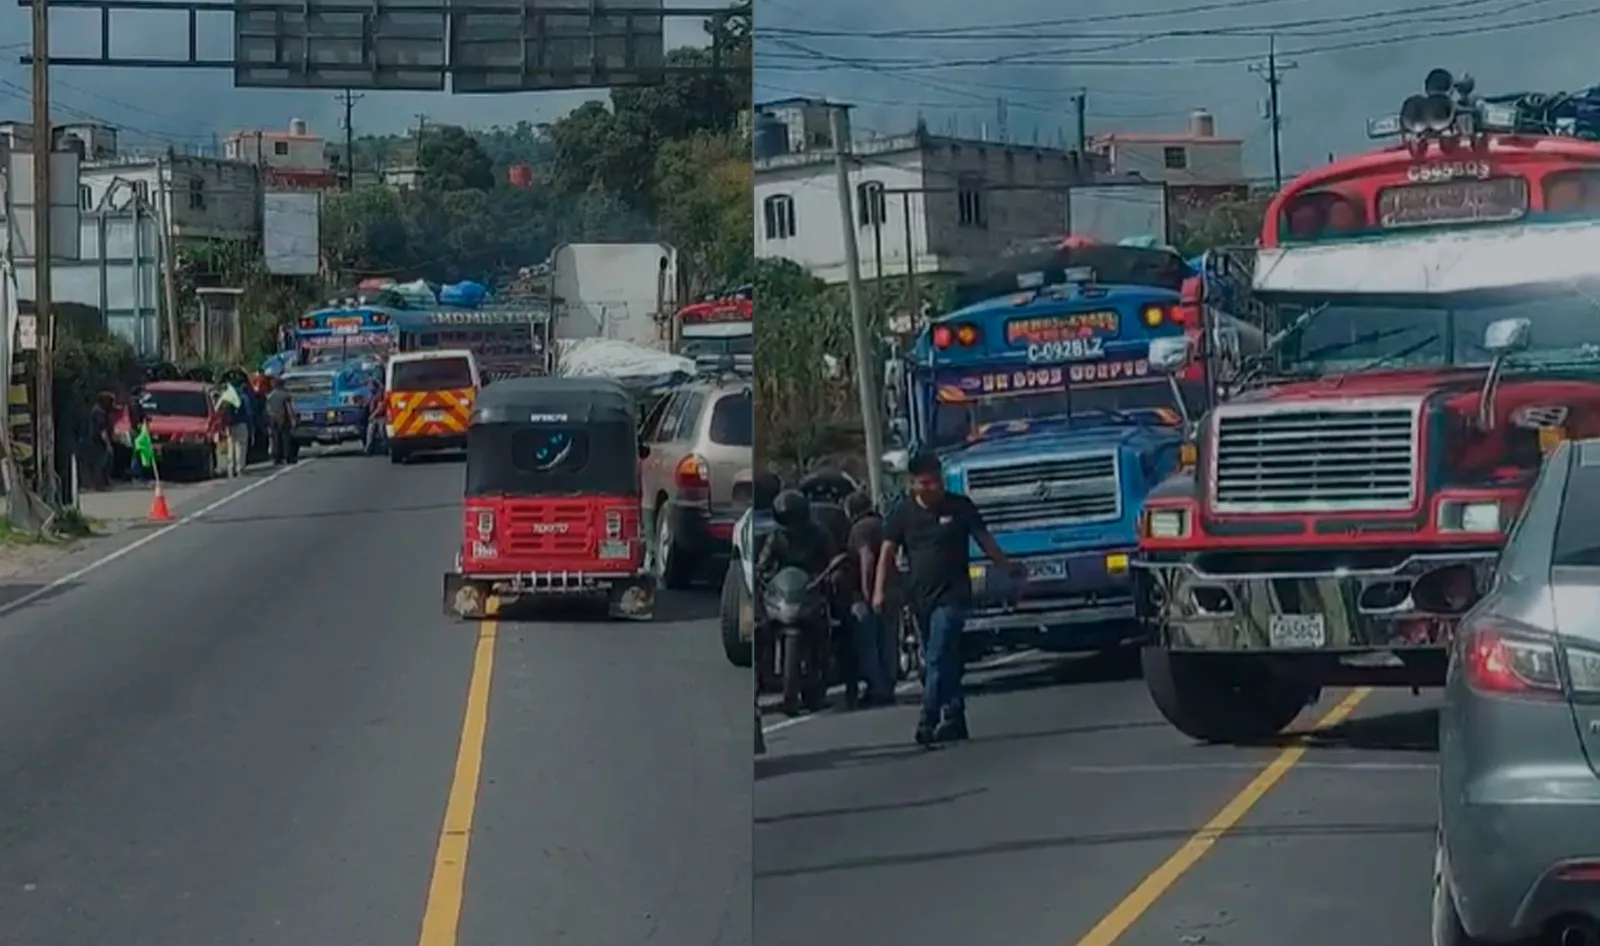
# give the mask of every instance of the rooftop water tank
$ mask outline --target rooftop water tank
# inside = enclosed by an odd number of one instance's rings
[[[780,120],[768,114],[758,114],[755,119],[754,132],[754,158],[759,159],[780,156],[789,152],[789,139],[788,126]]]
[[[1215,136],[1215,123],[1214,116],[1208,111],[1204,109],[1194,109],[1191,114],[1191,136],[1198,138],[1210,138]]]

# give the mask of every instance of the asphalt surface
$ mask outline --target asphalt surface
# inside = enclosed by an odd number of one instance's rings
[[[761,946],[793,946],[843,940],[892,946],[968,946],[980,942],[1018,946],[1283,946],[1415,946],[1428,941],[1428,902],[1433,839],[1436,694],[1378,690],[1356,704],[1348,721],[1306,738],[1252,748],[1198,746],[1164,724],[1151,704],[1132,660],[1034,657],[975,675],[969,706],[972,742],[929,752],[911,746],[914,706],[818,716],[794,725],[769,716],[769,754],[755,763],[755,921]],[[1296,763],[1219,836],[1229,805],[1278,758]],[[1330,693],[1295,724],[1305,731],[1352,693]],[[1195,836],[1210,824],[1212,844]]]
[[[338,455],[312,461],[1,616],[0,620],[0,941],[10,946],[116,943],[131,946],[554,944],[751,944],[749,679],[720,656],[711,593],[664,599],[656,624],[603,623],[571,616],[501,620],[488,647],[480,650],[481,626],[443,617],[439,589],[459,528],[460,462],[393,467],[383,460]],[[472,680],[492,655],[481,771],[458,763]],[[54,572],[0,589],[0,606],[115,549],[104,545],[57,565]],[[437,857],[442,843],[465,856],[464,895],[439,893],[434,861],[459,874],[459,856]],[[471,823],[446,825],[446,805],[458,820],[463,799]]]

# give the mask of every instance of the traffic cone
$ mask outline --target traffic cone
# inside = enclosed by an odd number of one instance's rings
[[[148,516],[150,522],[172,522],[174,518],[159,482],[155,486],[152,503]]]

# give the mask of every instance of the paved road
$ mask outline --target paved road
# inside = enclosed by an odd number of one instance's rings
[[[1012,946],[1283,946],[1415,946],[1426,941],[1434,807],[1431,697],[1382,690],[1356,702],[1349,691],[1332,694],[1302,719],[1303,729],[1336,707],[1354,715],[1303,745],[1244,749],[1193,745],[1161,722],[1127,660],[1036,658],[985,673],[970,703],[973,742],[929,753],[909,746],[914,707],[820,717],[798,724],[770,723],[769,756],[756,760],[755,919],[762,946],[793,946],[843,940],[892,946],[961,946],[1000,942]],[[1207,826],[1226,829],[1214,843],[1195,837]]]
[[[397,467],[350,455],[308,463],[0,616],[0,940],[11,946],[112,943],[134,946],[552,944],[751,944],[749,678],[724,663],[711,622],[712,595],[675,598],[656,625],[505,621],[481,626],[447,621],[439,611],[440,580],[459,521],[460,464],[448,462]],[[45,588],[49,575],[0,592],[0,603]],[[69,577],[90,561],[81,555],[54,566]],[[137,531],[107,542],[144,541]]]

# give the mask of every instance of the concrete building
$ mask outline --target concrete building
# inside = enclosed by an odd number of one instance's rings
[[[1188,132],[1179,135],[1115,133],[1096,136],[1090,148],[1103,159],[1110,175],[1116,177],[1135,175],[1148,181],[1167,183],[1176,188],[1234,188],[1248,183],[1243,168],[1243,139],[1217,137],[1214,117],[1203,109],[1192,112]]]
[[[1075,151],[931,134],[921,127],[910,134],[854,141],[850,177],[853,224],[856,228],[864,277],[905,274],[909,258],[918,273],[960,273],[994,258],[1014,242],[1063,233],[1066,219],[1066,188],[1094,174]],[[847,278],[828,102],[797,99],[759,105],[755,125],[755,244],[757,257],[793,259],[830,284]]]
[[[83,161],[99,161],[114,158],[118,153],[118,130],[105,124],[89,122],[58,123],[54,126],[55,146],[58,150],[75,150]],[[0,145],[13,150],[31,147],[33,140],[33,125],[26,121],[0,121]]]
[[[152,156],[132,156],[84,164],[80,172],[80,208],[86,211],[125,210],[135,194],[158,209],[162,220],[169,223],[174,238],[246,241],[258,239],[260,231],[261,185],[257,167],[243,162],[181,154]]]
[[[291,119],[286,130],[270,130],[262,129],[235,132],[224,141],[225,158],[263,168],[262,175],[268,187],[275,190],[298,188],[317,189],[331,188],[338,184],[338,171],[330,163],[328,143],[322,136],[311,133],[305,120]]]

